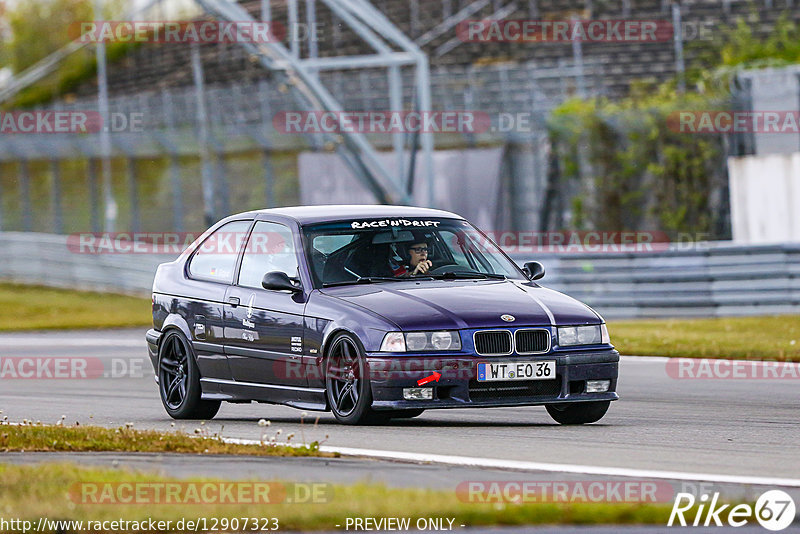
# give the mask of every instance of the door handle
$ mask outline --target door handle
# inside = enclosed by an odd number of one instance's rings
[[[237,297],[229,297],[228,299],[228,303],[234,308],[238,306],[240,303],[240,299]]]

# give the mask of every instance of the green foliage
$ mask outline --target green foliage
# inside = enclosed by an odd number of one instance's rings
[[[91,0],[27,0],[23,2],[17,2],[9,11],[6,18],[12,38],[8,44],[8,65],[16,74],[29,67],[69,42],[76,35],[70,35],[71,25],[77,21],[92,20],[92,9]]]
[[[765,38],[754,34],[752,25],[740,19],[737,26],[725,32],[725,37],[720,52],[721,64],[728,67],[745,67],[749,68],[800,63],[800,26],[791,20],[784,14],[776,22],[774,28]]]
[[[7,67],[17,75],[78,37],[79,22],[100,19],[112,19],[118,16],[124,3],[119,0],[104,3],[105,11],[102,15],[94,16],[92,0],[27,0],[13,4],[4,12],[0,8],[0,16],[4,15],[7,22],[8,34],[0,45],[0,67]],[[94,48],[90,46],[63,59],[53,73],[19,93],[16,98],[5,105],[7,109],[29,107],[47,102],[75,90],[79,84],[93,77],[96,71]],[[107,44],[107,59],[112,62],[125,54],[140,43],[112,42]]]
[[[690,109],[705,110],[720,107],[716,97],[693,94],[681,95],[665,85],[658,92],[642,95],[635,91],[632,96],[617,102],[600,99],[585,101],[571,100],[556,109],[549,123],[551,139],[563,162],[561,179],[568,183],[577,184],[577,195],[571,204],[573,209],[571,225],[579,229],[623,230],[660,229],[672,235],[682,232],[710,232],[713,224],[710,194],[723,154],[720,138],[709,135],[693,135],[676,131],[675,116],[680,111]]]
[[[562,190],[576,191],[576,196],[571,199],[571,225],[580,229],[624,230],[643,229],[663,230],[672,235],[679,232],[704,232],[714,234],[714,194],[724,182],[725,156],[722,136],[689,134],[676,131],[673,120],[677,111],[731,109],[730,80],[737,70],[800,63],[800,27],[785,14],[779,17],[768,35],[759,34],[758,14],[754,12],[748,20],[741,20],[733,27],[720,29],[720,37],[713,42],[701,41],[687,44],[688,56],[694,58],[686,74],[688,92],[683,94],[677,90],[677,80],[673,79],[655,87],[650,85],[632,86],[630,97],[614,102],[601,99],[587,101],[571,100],[558,107],[551,118],[549,126],[551,139],[560,159]]]

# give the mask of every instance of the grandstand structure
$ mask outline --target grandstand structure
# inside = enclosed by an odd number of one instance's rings
[[[577,94],[579,87],[575,80],[562,81],[557,74],[577,63],[573,43],[539,42],[461,42],[456,34],[456,23],[462,20],[525,19],[552,20],[626,19],[673,22],[672,5],[679,5],[684,33],[683,45],[686,64],[692,64],[724,28],[733,26],[740,20],[748,21],[756,36],[768,36],[781,15],[800,24],[800,6],[796,0],[693,0],[675,3],[662,0],[372,0],[372,4],[427,53],[434,73],[439,73],[443,79],[434,85],[442,100],[448,86],[444,78],[452,77],[448,88],[464,90],[468,73],[480,77],[482,71],[510,66],[507,77],[484,81],[483,87],[496,110],[508,103],[508,93],[519,95],[538,88],[546,96]],[[665,40],[658,42],[595,42],[583,44],[581,54],[591,92],[613,97],[625,96],[635,82],[661,82],[675,76],[678,59],[673,41]],[[178,88],[192,85],[189,48],[155,44],[138,48],[118,66],[110,68],[109,87],[111,94],[137,94],[149,88]],[[235,44],[211,44],[201,46],[207,84],[212,85],[247,84],[270,77],[270,72],[251,60],[247,51]],[[369,52],[367,45],[330,11],[318,10],[315,19],[321,29],[316,46],[319,57],[353,56]],[[386,94],[385,87],[375,86],[369,74],[352,77],[340,70],[339,96],[352,95],[352,109],[361,109],[365,100],[379,109]],[[286,0],[272,0],[272,19],[286,23],[289,19]],[[246,0],[240,3],[255,18],[259,17],[262,0]],[[92,95],[96,90],[93,83],[86,83],[77,90],[78,97]],[[307,2],[299,1],[297,19],[307,21]],[[300,54],[307,54],[311,41],[300,40]],[[533,83],[530,71],[541,73]]]
[[[301,82],[273,65],[263,51],[231,43],[205,43],[195,46],[146,42],[107,65],[108,106],[111,113],[141,112],[145,130],[112,135],[114,194],[122,199],[119,226],[131,229],[193,229],[214,218],[245,209],[299,201],[297,171],[291,163],[301,151],[338,151],[364,180],[379,202],[407,202],[411,187],[432,186],[432,176],[414,177],[413,155],[418,148],[463,150],[489,146],[506,147],[501,179],[505,201],[498,206],[505,216],[496,220],[503,229],[540,229],[548,169],[548,145],[545,122],[552,109],[569,97],[605,96],[612,99],[626,95],[635,83],[658,83],[672,78],[701,59],[715,32],[744,18],[758,35],[766,35],[782,15],[800,23],[797,0],[384,0],[346,0],[350,13],[332,9],[326,0],[204,0],[197,18],[242,14],[263,21],[267,5],[270,19],[290,27],[294,24],[319,25],[318,39],[293,40],[285,45],[289,62],[341,59],[339,67],[312,68]],[[103,220],[96,207],[102,193],[95,170],[101,155],[96,136],[69,137],[52,135],[41,138],[0,139],[0,229],[66,232],[103,229]],[[478,110],[492,114],[530,114],[530,129],[457,135],[369,136],[348,142],[322,135],[288,135],[276,132],[272,122],[276,112],[320,105],[319,91],[309,90],[317,83],[340,109],[355,111],[413,109],[428,90],[430,110]],[[520,19],[555,20],[626,19],[668,21],[685,30],[676,39],[650,43],[554,43],[462,42],[455,31],[460,22],[479,19]],[[353,59],[367,57],[374,47],[351,18],[367,2],[387,23],[387,55],[420,49],[427,59],[428,75],[412,62],[401,63],[387,76],[386,66]],[[98,84],[93,77],[45,105],[44,109],[80,110],[97,108]],[[371,153],[392,150],[398,154],[397,163],[383,178],[368,158]],[[212,186],[201,198],[185,185],[202,174]],[[197,202],[207,205],[205,222],[186,208]],[[313,97],[298,104],[297,90]],[[36,217],[37,206],[53,215]]]

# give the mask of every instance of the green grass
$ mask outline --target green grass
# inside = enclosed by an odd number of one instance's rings
[[[245,445],[225,443],[218,434],[211,434],[204,423],[197,422],[194,435],[178,432],[165,433],[152,430],[135,430],[131,427],[110,428],[78,425],[70,426],[26,423],[20,424],[0,424],[0,451],[52,452],[56,451],[81,452],[92,451],[170,453],[227,454],[258,456],[320,456],[333,457],[338,455],[320,452],[318,442],[300,446],[278,445],[265,434],[262,445]]]
[[[519,504],[473,503],[459,499],[454,486],[452,490],[399,489],[368,483],[327,486],[318,495],[324,496],[313,503],[223,504],[98,504],[84,501],[82,497],[87,483],[94,488],[115,487],[109,484],[126,482],[149,484],[176,481],[161,476],[118,469],[84,468],[68,464],[42,464],[34,466],[0,465],[0,499],[3,517],[37,522],[41,516],[49,519],[98,521],[123,519],[129,521],[152,519],[174,522],[169,531],[175,531],[175,522],[181,519],[216,518],[278,518],[280,530],[333,530],[337,524],[343,527],[347,517],[410,517],[412,526],[421,517],[454,518],[454,530],[461,525],[586,524],[666,524],[672,504],[626,503],[531,503]],[[192,478],[180,481],[213,482],[213,479]]]
[[[759,360],[800,361],[800,316],[794,315],[701,319],[613,321],[608,323],[611,339],[621,354],[634,355],[647,355],[673,357],[693,357]]]
[[[149,300],[137,297],[105,293],[84,292],[36,286],[0,283],[0,331],[85,328],[144,327],[151,323],[151,304]]]

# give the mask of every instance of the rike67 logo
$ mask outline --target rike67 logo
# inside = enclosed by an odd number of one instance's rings
[[[719,502],[720,493],[715,493],[711,496],[705,493],[697,499],[693,494],[681,492],[676,495],[674,504],[668,521],[667,526],[722,526],[726,523],[733,527],[740,527],[745,525],[754,518],[763,527],[772,531],[784,530],[791,525],[795,518],[796,509],[795,504],[791,496],[782,490],[769,490],[761,495],[757,500],[754,506],[749,504],[740,504],[733,506],[729,504],[723,504]]]

